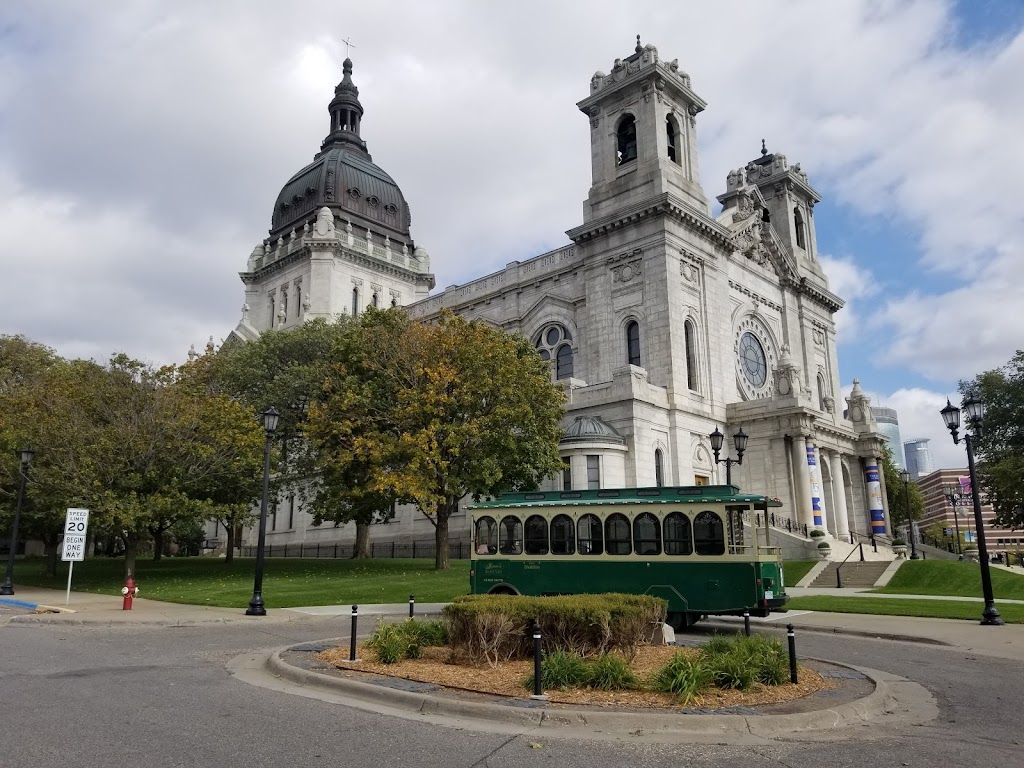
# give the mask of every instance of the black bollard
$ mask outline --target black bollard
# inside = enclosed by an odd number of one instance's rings
[[[794,685],[798,683],[798,678],[794,628],[792,624],[787,624],[787,632],[789,652],[790,671],[791,681]]]
[[[749,610],[744,610],[744,632],[747,637],[751,636],[750,619],[750,615]]]
[[[532,623],[532,630],[534,645],[534,697],[543,697],[542,682],[542,670],[541,633],[538,621],[535,618]]]
[[[358,605],[352,605],[351,614],[351,630],[350,653],[349,661],[354,663],[357,659],[356,657],[357,635]]]
[[[413,618],[415,610],[415,600],[414,595],[411,594],[409,597],[409,618]]]

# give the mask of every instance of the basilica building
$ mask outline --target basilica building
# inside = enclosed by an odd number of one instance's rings
[[[593,177],[581,222],[570,222],[565,246],[436,293],[428,252],[411,238],[409,204],[394,180],[371,159],[363,130],[363,114],[349,58],[329,109],[330,129],[313,161],[287,181],[274,204],[270,234],[255,247],[241,276],[246,296],[235,339],[249,341],[265,330],[385,306],[404,306],[413,318],[429,322],[445,309],[530,338],[567,394],[562,474],[550,480],[550,490],[724,483],[782,499],[778,525],[818,527],[841,542],[858,533],[884,535],[890,530],[880,460],[884,440],[856,378],[845,408],[837,403],[841,385],[834,316],[842,307],[818,261],[814,207],[821,199],[800,164],[764,147],[728,174],[714,214],[700,177],[697,129],[705,105],[686,72],[638,39],[633,53],[594,74],[578,107],[588,125]],[[315,528],[300,508],[268,525],[268,543],[336,541],[347,529]],[[432,527],[416,510],[404,510],[390,525],[374,527],[373,540],[431,539]],[[452,518],[452,536],[469,536],[465,521]],[[742,463],[717,463],[716,458],[735,458],[742,445]],[[720,452],[712,436],[723,436]]]

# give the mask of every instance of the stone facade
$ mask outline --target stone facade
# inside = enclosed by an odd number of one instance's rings
[[[273,291],[304,281],[309,310],[299,317],[331,316],[346,311],[354,280],[392,292],[414,318],[429,321],[446,309],[528,337],[552,363],[552,375],[567,393],[566,438],[561,445],[568,472],[549,481],[551,489],[725,483],[726,467],[716,463],[708,435],[718,427],[726,436],[725,455],[732,453],[732,436],[740,427],[750,436],[742,464],[731,467],[732,481],[746,491],[774,495],[785,503],[781,514],[839,537],[889,531],[879,461],[883,440],[858,383],[847,400],[849,419],[836,404],[840,385],[834,316],[844,302],[831,291],[818,259],[813,208],[820,198],[800,166],[762,146],[760,155],[728,174],[721,213],[713,217],[699,175],[696,120],[706,105],[676,61],[664,62],[655,47],[638,43],[633,54],[592,77],[589,95],[577,104],[590,122],[592,181],[581,225],[568,230],[567,245],[429,297],[429,265],[376,241],[369,252],[363,232],[350,232],[335,210],[325,208],[297,234],[261,245],[242,274],[249,311],[236,333],[246,339],[268,326]],[[408,511],[389,529],[404,538],[430,532],[407,520]],[[463,523],[453,518],[453,535]]]

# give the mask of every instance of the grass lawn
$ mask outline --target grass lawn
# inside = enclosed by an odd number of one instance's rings
[[[302,559],[268,558],[265,562],[263,597],[268,608],[361,603],[407,603],[411,593],[418,602],[446,602],[469,591],[469,560],[451,560],[448,572],[435,572],[432,559]],[[241,608],[247,606],[252,595],[255,559],[237,557],[230,567],[222,559],[194,558],[165,558],[158,562],[138,559],[136,578],[142,597],[169,602]],[[123,583],[123,559],[94,558],[75,564],[72,589],[78,591],[118,595]],[[57,578],[45,578],[43,559],[29,559],[18,563],[15,582],[20,585],[66,589],[67,563],[58,563]]]
[[[795,587],[800,580],[805,576],[818,561],[812,560],[786,560],[783,564],[784,585],[787,587]]]
[[[849,597],[811,596],[807,597],[790,598],[785,607],[794,610],[808,610],[843,613],[852,613],[975,620],[979,620],[984,604],[980,602]],[[999,603],[997,598],[996,605],[1003,619],[1008,623],[1024,623],[1024,605]]]
[[[897,594],[945,595],[953,596],[982,597],[980,573],[980,564],[967,561],[919,560],[905,562],[897,571],[887,586],[871,591],[880,593]],[[1015,573],[997,568],[990,568],[994,596],[997,602],[1000,598],[1024,600],[1024,572]]]

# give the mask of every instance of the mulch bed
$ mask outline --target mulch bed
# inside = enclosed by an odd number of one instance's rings
[[[523,681],[533,673],[533,660],[518,660],[502,663],[497,666],[448,663],[449,649],[439,647],[423,648],[421,659],[404,660],[392,665],[377,664],[373,650],[361,644],[357,656],[363,661],[348,663],[349,647],[340,647],[317,653],[317,658],[336,667],[435,684],[451,688],[525,699],[532,692],[524,687]],[[800,665],[797,685],[766,686],[758,683],[746,691],[710,688],[696,701],[684,706],[707,708],[746,707],[787,702],[807,696],[818,691],[837,687],[838,682],[824,678],[813,670]],[[605,691],[587,688],[545,691],[552,702],[589,705],[670,708],[680,706],[680,702],[671,694],[645,690]],[[668,646],[643,646],[630,666],[642,681],[648,679],[676,653],[695,654],[696,649]]]

